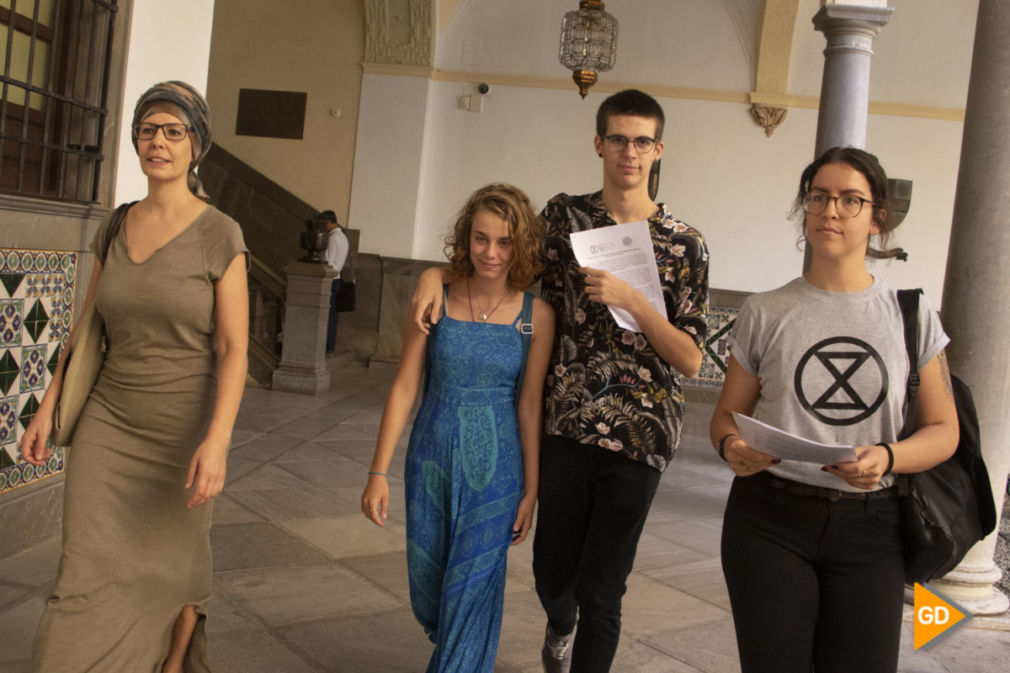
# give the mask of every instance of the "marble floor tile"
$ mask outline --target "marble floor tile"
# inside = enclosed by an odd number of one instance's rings
[[[231,498],[230,498],[227,493],[223,493],[214,500],[213,525],[223,525],[249,523],[259,522],[264,520],[264,518],[239,504]]]
[[[237,427],[233,429],[231,440],[231,445],[233,449],[263,434],[262,431],[247,429]]]
[[[735,643],[735,632],[731,615],[727,613],[717,619],[685,628],[658,632],[651,635],[639,637],[640,642],[653,650],[688,666],[690,671],[703,671],[707,673],[739,673],[740,669]]]
[[[497,661],[522,671],[533,664],[539,666],[540,652],[543,642],[546,619],[541,605],[535,592],[506,593],[502,621],[503,626],[499,646]]]
[[[304,441],[299,437],[275,430],[271,430],[234,449],[233,453],[244,459],[265,462],[271,461]]]
[[[340,416],[327,413],[329,407],[325,407],[302,418],[296,419],[279,426],[271,431],[271,434],[304,440],[312,438],[344,421]]]
[[[341,516],[360,511],[360,500],[361,488],[345,489],[343,494],[335,493],[329,490],[313,487],[301,486],[294,490],[282,488],[238,491],[230,491],[229,495],[238,503],[269,520],[274,521]]]
[[[332,461],[339,461],[353,459],[331,445],[332,441],[323,443],[310,440],[305,440],[276,458],[274,462],[278,464],[290,462],[307,462],[305,463]],[[367,458],[371,457],[375,445],[371,442],[360,442],[366,445],[368,451]]]
[[[261,464],[244,473],[227,486],[229,492],[233,494],[243,491],[280,489],[296,491],[304,486],[303,481],[281,467],[271,464]]]
[[[271,522],[213,526],[211,530],[211,538],[215,571],[284,566],[291,566],[326,561],[326,556],[283,530]]]
[[[246,609],[224,595],[220,588],[220,573],[215,576],[213,583],[213,595],[209,607],[206,629],[209,642],[216,643],[219,637],[228,633],[254,631],[263,628],[259,619],[253,615]]]
[[[409,603],[409,584],[405,553],[398,551],[370,556],[354,556],[341,559],[341,563],[383,589],[405,603]]]
[[[230,452],[227,459],[227,469],[225,487],[227,489],[236,481],[248,473],[252,470],[262,466],[262,462],[258,461],[248,460],[235,454],[236,453]]]
[[[641,574],[728,611],[730,607],[729,599],[724,580],[720,559],[706,556],[703,560],[690,563],[670,565],[641,570]]]
[[[698,516],[694,518],[650,521],[648,528],[649,534],[682,546],[711,557],[718,557],[720,553],[722,518],[721,514],[717,516]]]
[[[23,585],[10,583],[0,580],[0,610],[2,610],[7,606],[25,599],[29,595],[37,589]]]
[[[61,536],[56,536],[29,549],[0,561],[0,578],[8,582],[35,587],[40,587],[49,583],[56,577],[59,561],[61,545]]]
[[[322,462],[288,461],[277,463],[283,469],[301,479],[305,484],[328,489],[353,486],[362,489],[367,479],[367,467],[363,469],[362,464],[350,459],[343,458],[335,460]]]
[[[210,657],[214,673],[318,673],[319,669],[311,665],[298,653],[289,648],[287,644],[266,629],[254,628],[255,629],[216,634],[210,642]]]
[[[331,428],[315,436],[314,439],[318,441],[333,440],[344,440],[355,439],[370,440],[374,443],[378,435],[379,426],[379,422],[363,423],[359,423],[345,422]]]
[[[360,514],[339,517],[286,520],[278,523],[288,531],[323,551],[332,558],[339,559],[356,556],[370,556],[394,552],[404,554],[406,550],[406,533],[404,523],[394,520],[387,520],[384,527],[380,528]]]
[[[292,567],[264,568],[218,573],[216,577],[220,590],[225,597],[254,614],[268,626],[275,627],[336,617],[369,615],[403,607],[403,602],[336,561]]]
[[[287,642],[313,660],[320,669],[332,673],[419,673],[424,670],[431,655],[433,646],[415,619],[409,607],[404,606],[397,609],[350,619],[331,619],[282,628],[281,632]]]
[[[40,592],[36,592],[23,599],[7,607],[0,612],[0,630],[3,645],[0,649],[0,663],[14,663],[29,659],[32,652],[32,647],[37,625],[45,604],[43,596]]]
[[[661,568],[682,565],[704,560],[709,557],[706,554],[658,536],[655,532],[659,527],[672,525],[667,523],[660,523],[651,526],[642,533],[635,558],[634,570],[643,571],[652,568]]]
[[[623,599],[622,618],[623,627],[631,634],[639,638],[670,630],[675,630],[709,622],[725,617],[727,613],[725,610],[637,573],[632,573],[627,583],[628,589]]]

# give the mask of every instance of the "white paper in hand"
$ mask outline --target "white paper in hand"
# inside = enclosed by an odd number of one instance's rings
[[[751,447],[757,450],[784,460],[790,460],[814,463],[821,465],[856,461],[857,457],[852,446],[823,444],[803,438],[734,411],[733,417],[744,441]]]
[[[574,255],[581,266],[608,271],[641,292],[663,317],[667,317],[651,235],[647,221],[643,220],[571,233],[570,238]],[[618,326],[631,331],[642,332],[641,328],[630,314],[621,309],[608,307]]]

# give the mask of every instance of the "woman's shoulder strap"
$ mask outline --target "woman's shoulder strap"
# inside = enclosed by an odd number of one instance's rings
[[[525,372],[526,364],[533,328],[532,318],[533,296],[531,292],[525,292],[519,319],[519,330],[522,338],[521,361],[520,369],[515,386],[515,398],[517,404]]]
[[[101,246],[103,259],[107,257],[108,251],[112,243],[122,226],[129,208],[137,202],[135,201],[121,204],[113,211],[103,232],[101,242]]]

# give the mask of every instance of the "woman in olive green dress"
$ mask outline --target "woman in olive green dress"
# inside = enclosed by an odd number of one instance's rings
[[[185,82],[165,82],[150,88],[137,103],[132,126],[134,143],[148,184],[147,196],[129,207],[106,252],[101,244],[112,217],[101,225],[92,244],[97,259],[84,304],[94,302],[105,323],[108,345],[105,363],[79,421],[68,455],[64,499],[63,542],[59,574],[37,630],[32,670],[41,673],[100,671],[107,673],[209,673],[204,624],[211,588],[210,503],[224,485],[227,453],[244,386],[247,366],[248,298],[246,284],[246,250],[238,224],[209,204],[193,170],[210,147],[209,112],[203,98]],[[37,465],[47,458],[52,415],[63,381],[57,372],[23,438],[22,456]]]

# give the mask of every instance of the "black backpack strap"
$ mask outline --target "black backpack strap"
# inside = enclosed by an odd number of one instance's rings
[[[532,293],[525,292],[519,321],[519,328],[522,338],[521,365],[515,386],[515,400],[517,405],[524,376],[528,352],[533,331],[532,315],[533,297]]]
[[[904,405],[904,423],[900,438],[909,437],[915,430],[915,400],[920,382],[918,367],[919,341],[919,324],[918,320],[920,289],[898,290],[897,296],[902,315],[904,330],[904,338],[909,365],[909,372]]]

